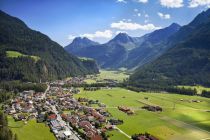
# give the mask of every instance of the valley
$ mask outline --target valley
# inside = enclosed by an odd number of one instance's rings
[[[199,140],[210,138],[210,112],[209,108],[210,104],[210,98],[201,97],[198,90],[198,96],[192,96],[161,92],[136,92],[128,89],[115,86],[109,86],[110,82],[121,82],[129,76],[123,71],[113,71],[101,70],[99,75],[89,75],[85,78],[68,78],[67,80],[51,82],[50,87],[45,96],[47,104],[51,103],[51,106],[55,106],[54,108],[58,109],[58,115],[67,117],[83,114],[83,111],[75,109],[74,105],[79,104],[91,110],[102,110],[111,115],[106,116],[107,123],[102,123],[98,130],[105,130],[106,137],[112,140],[118,140],[119,138],[123,140],[128,140],[135,134],[144,133],[146,132],[161,140],[169,139],[174,140],[184,139]],[[8,126],[11,127],[12,132],[21,140],[27,139],[32,134],[37,136],[33,139],[42,140],[46,138],[55,139],[52,133],[57,137],[57,132],[55,133],[49,121],[38,123],[37,124],[38,116],[29,120],[15,121],[14,122],[13,115],[8,115]],[[92,84],[99,84],[104,82],[108,85],[99,88],[95,88],[94,85],[84,88],[80,86],[76,88],[70,86],[75,82],[79,85],[83,83]],[[142,108],[146,106],[157,106],[161,108],[161,111],[150,111]],[[65,123],[70,124],[69,128],[73,133],[77,133],[73,126],[71,121],[68,121],[62,117]],[[129,108],[132,112],[131,114],[127,114],[119,109],[119,106]],[[124,123],[111,125],[109,121],[112,120],[122,120]],[[37,102],[37,98],[42,97],[42,93],[38,96],[34,96],[32,101]],[[206,88],[199,86],[197,88],[205,90]],[[185,86],[185,88],[195,88],[192,86]],[[58,132],[62,133],[64,131],[59,129]],[[61,105],[60,100],[65,103]],[[108,126],[112,126],[112,128],[107,128]],[[108,77],[104,76],[108,73]],[[83,131],[79,126],[79,130]],[[40,137],[40,132],[43,135]],[[74,101],[72,105],[71,100]],[[64,105],[68,103],[68,106]],[[50,132],[50,128],[52,132]]]
[[[210,140],[210,19],[210,1],[204,0],[160,0],[156,1],[148,0],[99,0],[84,1],[80,0],[44,2],[38,1],[10,2],[0,0],[0,140]]]

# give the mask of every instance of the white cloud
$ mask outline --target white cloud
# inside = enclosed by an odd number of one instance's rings
[[[147,3],[149,1],[147,0],[137,0],[137,2],[143,3]]]
[[[154,30],[162,28],[160,27],[156,27],[155,25],[151,24],[147,24],[143,25],[136,23],[129,22],[119,21],[120,22],[116,22],[111,24],[111,28],[113,28],[123,30]]]
[[[86,37],[90,39],[97,38],[111,38],[113,34],[114,33],[110,30],[106,30],[104,31],[96,31],[96,32],[92,34],[88,33],[81,35],[80,36],[82,37]]]
[[[160,18],[163,19],[170,19],[172,17],[168,14],[164,14],[159,12],[157,13]]]
[[[210,7],[210,0],[190,0],[189,5],[190,8],[194,8],[200,6],[205,6]]]
[[[165,7],[170,8],[179,8],[184,6],[183,1],[184,0],[160,0],[160,4]]]
[[[70,35],[68,37],[69,40],[72,40],[78,36]]]
[[[136,15],[140,17],[141,15],[141,13],[139,13]]]
[[[147,14],[145,14],[145,18],[149,18],[149,15]]]
[[[127,1],[123,0],[118,0],[115,2],[122,3],[127,3]]]
[[[134,9],[134,12],[138,12],[138,9]]]
[[[97,31],[94,33],[87,33],[79,35],[81,37],[86,37],[90,39],[100,38],[104,38],[109,39],[112,37],[113,33],[111,30],[107,30],[103,31]],[[70,35],[69,34],[68,39],[72,40],[76,37],[78,36]]]

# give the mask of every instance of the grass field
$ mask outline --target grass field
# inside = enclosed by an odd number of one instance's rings
[[[203,90],[210,91],[210,88],[205,87],[198,85],[194,86],[179,86],[177,87],[183,88],[192,89],[196,89],[198,94],[201,94]]]
[[[205,111],[210,109],[210,99],[205,98],[197,96],[189,96],[173,94],[149,93],[139,93],[119,88],[113,88],[115,89],[100,90],[93,92],[87,91],[83,91],[79,94],[75,95],[76,98],[81,97],[98,100],[103,103],[107,105],[107,108],[114,118],[124,119],[124,123],[121,125],[117,127],[127,134],[131,136],[131,134],[148,132],[156,136],[162,140],[181,140],[179,139],[188,140],[200,140],[206,138],[210,138],[210,130],[210,112]],[[163,108],[163,112],[159,113],[149,112],[140,108],[145,104],[159,105]],[[118,110],[116,107],[124,105],[131,108],[135,111],[134,115],[130,116]],[[118,140],[120,136],[120,140],[124,140],[129,139],[119,132],[114,131],[108,133],[113,135],[110,140]],[[203,102],[198,103],[188,102],[192,100],[199,100]],[[146,97],[150,98],[147,100],[143,99]],[[179,100],[182,99],[183,101]]]
[[[105,79],[109,79],[116,80],[121,82],[125,79],[129,77],[129,75],[124,71],[112,71],[104,70],[100,70],[100,74],[97,74],[96,77],[92,78],[87,78],[85,81],[88,83],[96,83],[97,80],[101,81],[101,80]]]
[[[31,58],[36,62],[41,59],[41,58],[37,56],[27,55],[21,53],[16,51],[6,51],[7,58],[8,57],[12,58],[23,57],[30,57]]]
[[[13,118],[10,116],[8,116],[8,125],[11,129],[13,133],[13,134],[17,134],[18,140],[56,140],[53,134],[54,133],[51,133],[49,128],[47,125],[46,127],[44,123],[36,123],[36,120],[31,120],[26,123],[28,124],[25,124],[21,121],[15,122]]]

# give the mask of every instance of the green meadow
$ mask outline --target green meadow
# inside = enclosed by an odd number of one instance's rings
[[[81,97],[97,100],[107,105],[107,110],[111,113],[114,118],[122,119],[125,122],[121,125],[116,126],[125,133],[130,136],[136,133],[143,133],[147,132],[152,134],[162,140],[178,140],[182,139],[199,140],[207,138],[210,138],[210,112],[207,110],[210,110],[210,99],[197,96],[190,96],[173,94],[159,93],[139,93],[124,89],[118,88],[111,89],[106,89],[95,91],[81,91],[81,93],[75,95],[76,98]],[[164,112],[149,112],[140,108],[146,104],[162,106]],[[118,136],[122,140],[128,139],[125,135],[116,130],[106,133],[110,136],[111,140],[119,140]],[[125,106],[129,107],[133,109],[135,113],[134,115],[128,115],[118,110],[116,106]],[[193,102],[193,100],[199,100],[199,103]],[[148,100],[145,99],[147,96]]]
[[[90,84],[91,83],[96,83],[98,81],[104,81],[102,80],[107,79],[118,80],[116,81],[122,82],[123,80],[128,78],[130,76],[124,71],[118,71],[104,70],[100,70],[100,73],[96,75],[92,78],[87,78],[85,81]]]
[[[41,59],[40,57],[31,55],[26,55],[16,51],[6,51],[7,58],[8,57],[12,58],[23,57],[29,57],[35,61],[36,62]]]
[[[210,88],[205,87],[198,85],[194,85],[196,86],[177,86],[180,88],[192,89],[196,89],[198,94],[201,94],[203,90],[210,91]]]
[[[10,127],[13,133],[13,134],[17,134],[18,140],[50,140],[56,140],[52,132],[51,134],[49,127],[43,123],[37,123],[35,119],[28,121],[26,124],[22,121],[14,121],[14,119],[10,116],[8,116],[8,123],[9,129]]]

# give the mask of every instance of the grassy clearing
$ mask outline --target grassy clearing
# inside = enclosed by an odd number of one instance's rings
[[[18,140],[56,140],[53,134],[52,132],[51,134],[49,127],[43,123],[36,123],[36,120],[31,120],[26,124],[25,124],[21,121],[15,122],[13,118],[10,116],[8,116],[8,125],[9,125],[11,129],[14,134],[17,134]]]
[[[12,58],[23,57],[30,57],[31,58],[36,62],[41,59],[41,58],[37,56],[27,55],[21,53],[16,51],[6,51],[7,58],[8,57]]]
[[[210,88],[205,87],[198,85],[194,86],[179,86],[177,87],[183,88],[192,89],[196,89],[198,94],[201,94],[203,90],[210,91]]]
[[[81,97],[98,100],[103,103],[107,105],[107,108],[114,118],[124,119],[124,124],[118,126],[121,130],[130,135],[137,133],[141,133],[148,132],[154,135],[163,140],[166,139],[179,139],[185,136],[185,139],[197,140],[203,138],[210,137],[210,133],[208,133],[204,130],[210,131],[209,119],[210,121],[210,112],[206,112],[210,106],[210,99],[205,98],[197,96],[189,96],[173,94],[145,93],[139,93],[127,90],[125,89],[116,88],[108,90],[100,90],[93,92],[87,91],[83,91],[79,94],[75,95],[76,98]],[[164,111],[160,113],[155,113],[146,111],[140,109],[145,103],[158,105],[162,107]],[[135,115],[129,116],[126,114],[113,107],[122,106],[120,105],[126,106],[131,108],[135,111]],[[203,101],[199,103],[187,102],[190,100],[198,100]],[[111,139],[118,139],[115,131]],[[146,97],[150,98],[147,100],[143,99]],[[173,109],[175,104],[175,110]],[[127,138],[121,138],[123,140]],[[184,101],[179,100],[183,99]]]
[[[85,81],[88,83],[96,83],[96,81],[103,81],[105,79],[109,79],[116,80],[120,82],[124,81],[123,80],[128,78],[130,76],[124,71],[112,71],[104,70],[100,70],[100,74],[98,74],[95,76],[93,77],[95,78],[87,78]]]

